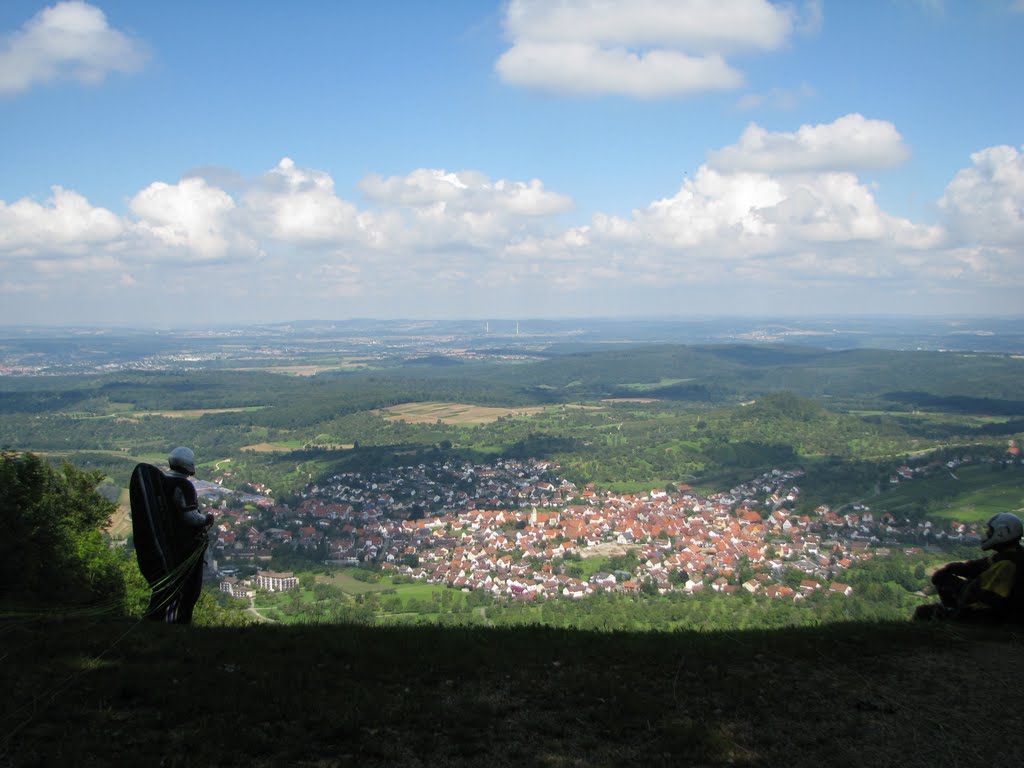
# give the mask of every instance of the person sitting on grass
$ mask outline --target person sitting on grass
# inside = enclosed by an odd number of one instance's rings
[[[958,621],[989,624],[1024,623],[1024,549],[1021,544],[1024,527],[1020,518],[1011,513],[999,513],[988,519],[985,537],[981,543],[982,550],[993,552],[989,556],[972,561],[949,563],[934,573],[931,580],[938,592],[941,603],[919,606],[914,613],[915,620],[951,619]]]

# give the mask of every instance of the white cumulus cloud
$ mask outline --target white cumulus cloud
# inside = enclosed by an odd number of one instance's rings
[[[332,177],[326,172],[300,168],[289,158],[283,158],[276,167],[262,176],[244,196],[243,205],[252,221],[252,230],[277,240],[300,243],[330,242],[372,239],[372,217],[360,213],[354,204],[336,196]]]
[[[487,175],[477,171],[450,172],[443,169],[418,169],[404,176],[382,177],[370,174],[359,184],[365,195],[390,211],[390,216],[380,216],[379,224],[391,245],[409,248],[448,248],[493,249],[547,227],[552,216],[570,210],[573,203],[569,197],[546,189],[539,179],[526,182],[503,179],[492,181]]]
[[[0,253],[10,256],[27,255],[44,255],[52,253],[81,253],[91,247],[108,243],[120,237],[124,229],[123,221],[109,210],[92,206],[86,198],[76,192],[54,185],[51,198],[42,204],[25,197],[9,205],[0,200]]]
[[[780,47],[791,33],[794,19],[791,9],[762,0],[512,0],[507,7],[505,26],[513,38],[552,42],[614,43],[633,46],[681,46],[693,51],[716,52],[756,49],[769,50]]]
[[[70,79],[92,84],[100,82],[111,72],[133,72],[141,68],[148,56],[145,47],[141,42],[110,26],[103,11],[81,0],[69,0],[44,9],[28,20],[23,28],[0,39],[0,94],[22,92],[37,84],[60,79]]]
[[[980,244],[1024,248],[1024,150],[1004,145],[985,149],[971,155],[972,166],[959,171],[947,187],[939,205],[948,226],[958,241],[967,244]]]
[[[655,50],[637,54],[619,46],[611,49],[577,43],[555,44],[524,42],[518,44],[499,59],[498,71],[507,82],[543,90],[562,92],[627,94],[642,97],[657,97],[713,90],[731,89],[741,86],[744,78],[718,55],[695,57],[673,50]]]
[[[853,113],[839,118],[832,123],[802,126],[793,132],[770,132],[754,123],[748,126],[737,144],[710,153],[708,163],[711,167],[723,171],[795,172],[849,170],[892,167],[904,162],[909,156],[909,151],[896,127],[888,121],[872,119]]]
[[[154,182],[134,196],[130,202],[130,209],[137,218],[136,229],[172,253],[188,259],[210,259],[222,257],[227,253],[232,240],[228,217],[235,208],[234,200],[225,191],[209,186],[202,178],[187,178],[174,185],[163,182]]]
[[[479,185],[484,177],[476,172],[455,173],[437,169],[418,169],[405,176],[394,176],[386,178],[373,174],[366,177],[360,182],[360,188],[367,197],[385,203],[404,206],[416,206],[457,200],[473,185]]]
[[[776,50],[784,46],[802,20],[791,5],[775,5],[766,0],[513,0],[507,6],[504,25],[513,45],[495,63],[499,76],[508,83],[548,91],[586,93],[613,93],[644,97],[657,97],[736,88],[743,84],[743,75],[725,59],[736,52]],[[816,2],[805,5],[813,18],[819,13]]]
[[[418,169],[407,175],[384,178],[377,175],[369,175],[359,184],[362,191],[371,199],[388,204],[406,206],[430,206],[440,203],[449,211],[498,211],[521,216],[543,216],[564,212],[572,207],[571,198],[545,189],[543,183],[536,178],[526,183],[501,179],[493,182],[484,174],[474,171],[449,172],[442,169]]]
[[[877,164],[877,156],[860,148],[860,131],[835,130],[843,120],[821,129],[810,129],[802,140],[799,133],[771,136],[757,148],[741,140],[747,155],[734,154],[735,162],[703,165],[673,196],[656,200],[625,217],[596,214],[588,225],[575,229],[571,237],[553,238],[535,248],[540,253],[559,254],[553,258],[563,262],[574,252],[619,281],[641,285],[676,282],[683,285],[750,281],[795,286],[817,281],[884,277],[912,281],[927,263],[930,274],[938,275],[937,264],[962,273],[963,259],[941,251],[948,239],[943,227],[916,223],[882,210],[868,185],[844,167]],[[889,138],[891,155],[899,156],[903,143]],[[877,131],[882,137],[891,135],[885,129]],[[863,125],[859,115],[853,123]]]
[[[722,149],[667,196],[641,203],[628,215],[594,212],[585,223],[567,227],[562,218],[573,201],[536,180],[493,179],[479,170],[415,169],[402,176],[367,175],[359,186],[370,203],[362,205],[339,196],[331,174],[284,159],[267,172],[220,187],[211,176],[189,176],[175,183],[153,182],[131,197],[124,217],[92,205],[81,193],[56,187],[44,203],[27,198],[0,206],[0,259],[5,269],[2,290],[26,312],[37,312],[30,297],[86,295],[97,312],[127,286],[135,293],[172,292],[201,308],[275,306],[282,312],[368,312],[379,315],[490,312],[496,308],[576,311],[675,312],[690,306],[726,312],[735,305],[758,311],[799,309],[872,311],[894,306],[930,311],[949,306],[980,307],[986,296],[1007,296],[1024,278],[1024,150],[1007,145],[982,149],[952,178],[937,205],[939,224],[914,221],[886,210],[857,169],[896,160],[906,149],[892,125],[851,115],[829,124],[751,138],[749,129],[733,146]],[[164,268],[170,259],[201,268],[204,279]],[[876,136],[881,148],[865,149],[864,135]]]

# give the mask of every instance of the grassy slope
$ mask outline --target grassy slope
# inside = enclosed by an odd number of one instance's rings
[[[886,489],[882,495],[866,499],[876,514],[888,511],[901,515],[920,501],[929,502],[931,516],[966,522],[981,522],[997,512],[1013,511],[1019,514],[1024,507],[1024,477],[1021,472],[1009,470],[994,472],[986,465],[958,467],[955,472],[941,471],[931,478],[915,480],[901,484],[896,489]]]
[[[188,628],[121,622],[0,625],[1,764],[152,765],[538,765],[555,766],[688,765],[789,766],[902,765],[1015,766],[1024,763],[1024,743],[1015,736],[996,749],[992,738],[1024,709],[1024,645],[1018,632],[942,626],[846,624],[777,631],[656,634],[597,634],[540,629],[494,630],[423,628],[308,627]]]

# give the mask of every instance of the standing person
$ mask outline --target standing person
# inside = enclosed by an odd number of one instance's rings
[[[186,447],[177,447],[168,456],[169,472],[163,476],[163,492],[169,503],[169,529],[173,534],[170,546],[172,561],[175,567],[171,574],[153,589],[147,614],[149,619],[171,623],[191,624],[194,607],[201,593],[205,549],[208,545],[207,532],[214,519],[214,514],[200,512],[196,490],[190,479],[195,473],[194,452]]]
[[[918,607],[913,617],[917,620],[946,619],[987,624],[1024,623],[1024,549],[1021,544],[1024,527],[1020,518],[1011,513],[999,513],[988,519],[985,536],[981,543],[982,551],[993,551],[989,556],[971,561],[950,563],[934,573],[931,580],[937,589],[941,603]]]

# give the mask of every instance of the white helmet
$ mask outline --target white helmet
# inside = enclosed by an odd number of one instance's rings
[[[168,464],[171,470],[190,476],[195,474],[194,454],[192,450],[186,447],[177,447],[168,455]]]
[[[981,549],[988,550],[1002,544],[1017,542],[1024,534],[1024,526],[1019,518],[1011,513],[999,513],[988,519],[985,537],[981,543]]]

